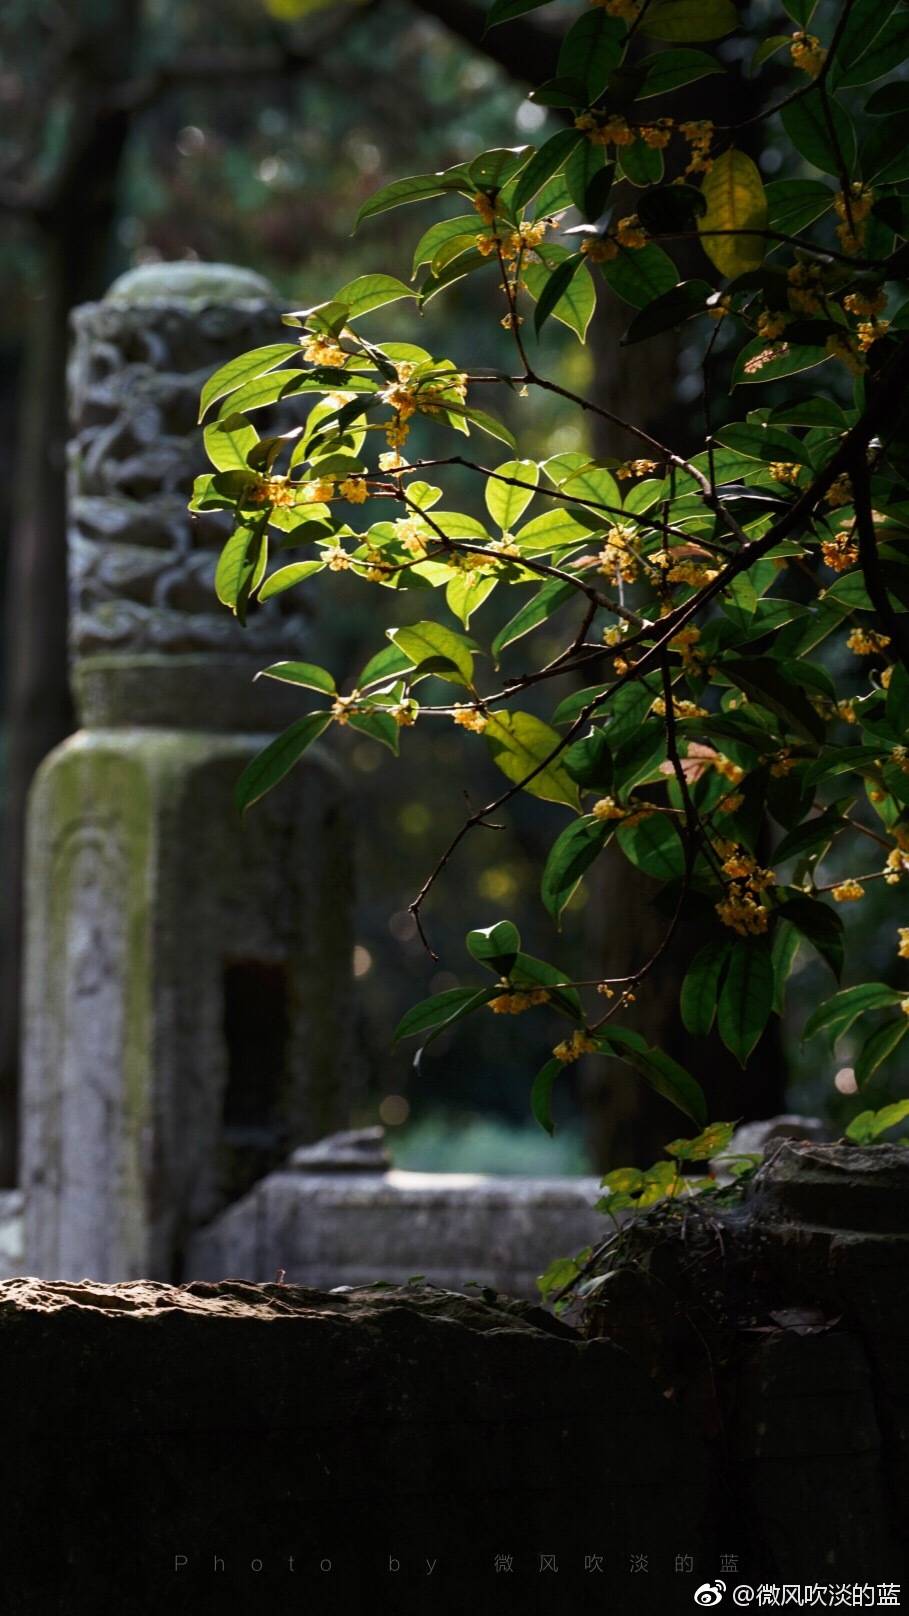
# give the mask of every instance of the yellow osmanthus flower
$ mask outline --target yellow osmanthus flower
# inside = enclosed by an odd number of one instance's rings
[[[836,713],[842,720],[851,725],[857,723],[857,716],[854,704],[851,700],[844,700],[836,702]]]
[[[856,292],[848,294],[843,300],[843,306],[846,311],[857,316],[865,318],[872,318],[883,311],[887,303],[887,296],[883,288],[878,288],[874,293],[864,293]]]
[[[472,204],[484,224],[490,225],[494,222],[496,215],[496,207],[494,201],[482,192],[477,192],[472,199]]]
[[[351,556],[340,546],[333,546],[325,549],[323,555],[330,571],[336,572],[350,569],[351,563]]]
[[[769,920],[768,910],[747,893],[733,892],[715,905],[716,912],[723,923],[741,935],[757,935],[766,932]]]
[[[827,51],[816,36],[800,29],[792,37],[790,44],[790,52],[793,64],[813,78],[819,75],[826,59]]]
[[[616,803],[610,795],[598,800],[593,806],[591,811],[594,817],[602,821],[609,821],[623,819],[628,816],[629,810]]]
[[[844,882],[833,888],[831,895],[834,901],[839,903],[860,901],[865,895],[865,888],[857,881],[852,879]]]
[[[848,474],[842,473],[833,481],[824,497],[825,504],[831,508],[838,508],[851,503],[853,496],[852,485]]]
[[[711,760],[714,771],[729,780],[731,784],[736,785],[744,778],[744,769],[723,754],[719,753]],[[730,800],[726,798],[727,806]]]
[[[900,1000],[900,1008],[903,1014],[909,1016],[909,996]]]
[[[620,481],[629,479],[634,476],[649,476],[658,470],[658,463],[648,459],[637,459],[627,461],[613,468],[613,475]]]
[[[609,262],[617,258],[619,249],[615,241],[591,235],[584,238],[581,245],[581,252],[593,263]]]
[[[325,503],[335,497],[336,486],[334,479],[316,478],[301,485],[300,494],[305,503]]]
[[[303,356],[308,361],[314,364],[330,367],[342,367],[348,357],[345,352],[333,339],[321,334],[314,334],[300,338]]]
[[[896,745],[890,752],[890,762],[898,767],[904,773],[909,774],[909,749],[904,745]]]
[[[860,352],[865,353],[870,349],[874,342],[886,334],[891,323],[886,320],[861,321],[857,329],[856,340]]]
[[[899,943],[898,954],[900,958],[909,958],[909,927],[900,927],[898,930]]]
[[[788,291],[787,300],[792,311],[805,316],[810,316],[822,311],[823,274],[818,264],[798,261],[787,272]]]
[[[770,475],[778,482],[794,487],[798,485],[801,467],[796,463],[778,462],[771,462],[769,467]]]
[[[532,989],[501,993],[489,1002],[489,1009],[495,1014],[506,1014],[515,1015],[520,1014],[534,1006],[548,1002],[551,994],[544,988]]]
[[[565,1064],[573,1062],[585,1054],[595,1052],[597,1048],[596,1041],[586,1032],[576,1029],[569,1038],[559,1043],[552,1052],[556,1059]]]
[[[699,706],[692,701],[680,698],[673,698],[672,708],[675,718],[692,718],[708,716],[707,709]],[[666,717],[666,703],[664,697],[656,697],[652,704],[651,711],[657,716]]]
[[[639,126],[639,136],[647,146],[653,149],[662,149],[668,145],[672,136],[673,122],[672,118],[662,118],[651,124]]]
[[[873,630],[857,627],[847,636],[846,643],[848,649],[857,655],[872,655],[880,653],[887,646],[891,643],[890,637]]]
[[[679,126],[679,131],[690,147],[690,159],[685,171],[686,175],[699,172],[707,173],[712,166],[712,160],[709,154],[715,131],[713,123],[708,120],[697,120],[684,123]]]
[[[788,749],[784,749],[776,755],[774,760],[770,765],[770,774],[775,777],[785,777],[795,768],[798,760],[789,754]]]
[[[380,454],[378,463],[381,470],[390,471],[399,471],[407,468],[407,461],[401,456],[399,452],[393,450]]]
[[[885,668],[880,675],[880,681],[881,685],[885,690],[889,689],[893,673],[893,667],[892,665]]]
[[[637,578],[639,569],[639,560],[633,548],[638,536],[638,530],[630,524],[618,523],[607,529],[605,536],[606,541],[598,556],[599,571],[608,576],[620,575],[624,582],[632,583]]]
[[[346,478],[340,483],[338,491],[341,497],[354,504],[361,504],[365,502],[368,496],[367,484],[363,477],[354,475]]]
[[[855,346],[848,334],[827,336],[825,349],[829,356],[840,361],[850,374],[857,376],[863,374],[866,367],[856,338]]]
[[[429,540],[429,536],[423,526],[419,517],[412,516],[396,520],[394,524],[395,534],[397,538],[412,555],[419,557],[425,554]]]
[[[857,563],[859,556],[859,551],[853,528],[844,528],[839,530],[834,538],[821,541],[821,551],[824,563],[833,571],[840,573]]]
[[[717,569],[691,560],[687,560],[673,564],[665,575],[669,583],[683,583],[695,588],[699,588],[712,581],[717,577]]]
[[[841,192],[835,197],[834,208],[840,222],[836,225],[836,233],[844,250],[851,253],[860,251],[864,244],[865,235],[875,195],[871,188],[858,181],[853,181],[848,196]]]
[[[464,704],[456,704],[452,714],[453,722],[457,725],[475,733],[482,733],[487,726],[489,721],[488,717],[477,708]]]
[[[620,246],[627,249],[640,249],[647,245],[649,238],[635,213],[619,220],[616,229],[616,238]]]
[[[757,334],[766,340],[772,340],[781,336],[786,328],[787,318],[783,313],[773,313],[764,311],[759,317],[757,323]]]
[[[621,147],[633,144],[636,138],[636,130],[630,126],[625,118],[619,114],[610,115],[601,121],[591,113],[582,113],[575,120],[575,126],[582,131],[593,144],[605,146],[612,144]]]
[[[398,727],[411,727],[417,722],[418,708],[416,703],[411,701],[404,701],[385,709],[394,720]]]
[[[348,696],[337,696],[334,700],[330,709],[332,718],[343,726],[349,723],[351,707],[356,712],[359,698],[359,692],[353,692]]]
[[[295,486],[282,476],[261,479],[247,496],[251,503],[281,507],[289,507],[295,505],[297,492]]]

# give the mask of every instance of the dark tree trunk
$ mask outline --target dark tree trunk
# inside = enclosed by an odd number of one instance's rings
[[[41,760],[73,728],[67,665],[65,462],[67,429],[65,375],[70,310],[80,302],[101,295],[108,280],[119,173],[130,121],[127,111],[105,109],[106,90],[128,72],[140,16],[140,0],[118,0],[110,9],[108,29],[85,41],[73,93],[78,111],[64,173],[47,206],[37,211],[33,227],[37,291],[30,304],[18,421],[16,500],[6,576],[7,604],[5,677],[7,762],[2,848],[2,913],[0,937],[0,1186],[16,1182],[24,834],[29,785]]]

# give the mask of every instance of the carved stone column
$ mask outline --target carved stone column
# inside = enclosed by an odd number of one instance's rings
[[[190,517],[186,508],[193,475],[203,467],[196,417],[200,385],[218,364],[281,333],[271,290],[258,276],[228,267],[181,264],[144,268],[121,278],[102,301],[76,310],[71,366],[70,567],[73,680],[83,728],[48,758],[34,783],[28,838],[23,1150],[27,1270],[49,1278],[175,1277],[190,1233],[299,1143],[349,1122],[351,1063],[346,1041],[350,943],[349,852],[336,775],[316,749],[242,824],[232,805],[232,785],[248,759],[301,709],[291,689],[251,678],[268,661],[301,654],[309,633],[297,597],[278,597],[241,628],[215,600],[212,575],[224,531],[221,516]]]

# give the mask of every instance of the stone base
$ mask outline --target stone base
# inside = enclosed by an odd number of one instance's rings
[[[243,821],[232,807],[232,789],[242,769],[268,737],[187,730],[119,729],[82,731],[54,752],[36,776],[29,816],[22,1185],[26,1196],[26,1263],[47,1278],[175,1278],[188,1235],[283,1157],[295,1141],[318,1137],[347,1122],[352,1096],[348,1001],[351,951],[349,838],[335,772],[316,749]]]
[[[587,1343],[540,1311],[418,1288],[331,1295],[279,1286],[63,1286],[25,1280],[0,1286],[0,1458],[3,1607],[12,1616],[161,1616],[161,1611],[359,1616],[368,1612],[544,1613],[688,1611],[698,1577],[676,1577],[666,1555],[677,1546],[705,1567],[711,1550],[703,1440],[626,1355],[606,1342]],[[653,1563],[648,1577],[628,1576],[628,1553],[649,1550]],[[559,1569],[540,1574],[540,1556],[552,1554]],[[511,1570],[495,1571],[495,1555],[511,1556]],[[590,1554],[601,1556],[601,1572],[584,1571]]]
[[[256,1282],[274,1278],[280,1268],[291,1283],[319,1287],[369,1284],[378,1280],[403,1284],[416,1275],[456,1291],[471,1283],[537,1299],[536,1279],[555,1258],[599,1243],[609,1230],[605,1220],[593,1207],[602,1192],[596,1178],[522,1179],[473,1174],[439,1174],[394,1170],[386,1172],[306,1172],[287,1170],[268,1175],[253,1191],[194,1237],[187,1251],[187,1277],[212,1281],[228,1274]]]

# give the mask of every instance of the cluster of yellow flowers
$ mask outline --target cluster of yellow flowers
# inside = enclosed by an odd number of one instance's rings
[[[593,816],[602,821],[608,821],[624,819],[628,816],[629,810],[616,803],[611,795],[597,800],[592,809]]]
[[[715,846],[723,860],[722,871],[731,884],[724,898],[715,905],[716,912],[723,923],[741,935],[765,933],[768,927],[769,913],[760,900],[760,894],[776,882],[773,870],[761,868],[749,853],[737,845],[719,842]]]
[[[475,733],[481,733],[487,728],[489,718],[476,707],[458,703],[451,714],[455,724]]]
[[[798,760],[790,754],[788,749],[784,747],[776,756],[770,765],[770,774],[775,777],[785,777],[795,768]]]
[[[757,334],[764,339],[773,340],[781,336],[787,326],[787,317],[783,313],[766,311],[760,314],[757,323]]]
[[[359,691],[354,691],[348,696],[337,696],[334,700],[330,709],[332,717],[337,723],[343,726],[349,723],[351,709],[357,712],[360,695]]]
[[[744,775],[744,769],[721,753],[717,753],[710,761],[715,771],[735,785],[741,782]]]
[[[825,344],[826,353],[832,358],[839,360],[850,374],[856,376],[863,374],[866,367],[857,336],[854,341],[849,334],[828,335]]]
[[[692,560],[685,560],[670,565],[665,574],[667,581],[671,584],[685,584],[694,588],[700,588],[717,578],[717,569]],[[663,557],[654,557],[655,564],[663,565]]]
[[[616,241],[608,237],[600,237],[596,235],[589,235],[584,237],[581,246],[581,252],[593,263],[600,263],[613,261],[618,257],[619,249]]]
[[[559,1043],[553,1050],[553,1054],[557,1060],[565,1064],[573,1062],[585,1054],[595,1052],[597,1048],[596,1041],[587,1033],[578,1029],[573,1032],[569,1038]]]
[[[340,483],[338,491],[341,497],[353,504],[361,504],[366,501],[368,493],[366,481],[362,476],[353,475],[346,478]]]
[[[476,236],[475,245],[482,255],[488,257],[500,249],[504,261],[510,268],[515,265],[519,257],[532,252],[543,240],[548,228],[548,221],[542,220],[534,222],[522,222],[517,229],[500,236],[494,231],[482,232]]]
[[[801,467],[797,463],[772,462],[769,467],[770,475],[777,481],[794,487],[798,485]]]
[[[386,710],[399,727],[412,727],[417,721],[419,709],[415,701],[409,700],[390,706]]]
[[[545,987],[526,990],[502,992],[489,1002],[489,1009],[495,1014],[519,1015],[534,1006],[548,1002],[550,997]],[[507,987],[507,983],[502,984]]]
[[[604,548],[598,554],[599,572],[611,577],[618,575],[627,583],[634,582],[638,575],[639,561],[633,547],[637,537],[637,529],[630,524],[620,523],[612,526],[606,531]]]
[[[429,537],[419,517],[412,516],[398,519],[393,523],[396,537],[407,551],[416,557],[421,557],[426,553]]]
[[[834,901],[838,903],[861,901],[865,894],[865,889],[858,880],[850,879],[834,887],[831,894]]]
[[[821,551],[824,562],[831,570],[839,573],[847,570],[858,561],[859,552],[854,530],[854,526],[840,528],[834,537],[821,542]]]
[[[249,492],[247,497],[251,503],[279,507],[290,507],[296,503],[296,487],[282,476],[261,479]]]
[[[824,502],[829,508],[836,509],[851,503],[853,498],[852,484],[848,474],[842,473],[832,482],[824,497]]]
[[[640,137],[647,146],[653,149],[662,149],[668,145],[672,135],[674,121],[670,118],[662,118],[657,120],[652,124],[641,125],[638,132]]]
[[[637,132],[621,114],[611,114],[601,120],[591,112],[584,112],[575,118],[575,127],[584,132],[592,144],[606,146],[611,144],[621,147],[633,144],[637,137]]]
[[[857,627],[851,631],[846,640],[847,648],[855,654],[865,656],[879,654],[890,644],[890,637],[873,630],[861,627]]]
[[[790,309],[795,313],[809,317],[822,311],[823,305],[823,272],[818,264],[799,260],[791,266],[787,273],[787,299]]]
[[[889,328],[890,322],[886,320],[879,320],[875,319],[870,321],[863,321],[859,323],[856,334],[857,347],[861,353],[867,353],[871,346],[885,334]]]
[[[898,954],[900,958],[909,958],[909,927],[900,927],[898,930],[899,943]]]
[[[681,659],[683,667],[689,672],[700,672],[704,659],[703,654],[696,649],[701,638],[701,631],[693,623],[683,628],[670,642],[670,649],[678,653]]]
[[[336,572],[347,570],[351,567],[351,558],[341,545],[327,547],[323,552],[323,557],[327,563],[329,570]]]
[[[790,53],[794,65],[814,78],[820,73],[826,59],[827,52],[817,37],[800,28],[792,37],[790,44]]]
[[[367,549],[365,559],[366,569],[363,575],[367,581],[378,583],[383,581],[395,570],[393,566],[384,562],[381,553],[373,549]]]
[[[887,885],[896,885],[909,869],[909,853],[904,848],[896,847],[889,852],[885,863],[884,880]]]
[[[701,172],[707,173],[712,166],[713,161],[709,154],[714,135],[714,124],[708,120],[697,120],[684,123],[679,126],[679,132],[690,145],[690,158],[685,171],[686,175]]]
[[[632,214],[619,220],[616,229],[616,238],[620,247],[633,250],[646,246],[649,239],[636,214]]]
[[[706,709],[689,700],[673,697],[672,706],[673,717],[683,719],[709,716]],[[665,699],[657,696],[652,703],[651,710],[655,716],[665,717],[667,710]]]
[[[330,367],[342,367],[348,356],[336,341],[323,334],[310,334],[300,339],[304,359],[314,364]]]
[[[898,745],[891,750],[890,757],[890,762],[898,766],[903,773],[909,774],[909,749],[904,745]]]
[[[613,475],[620,481],[627,480],[634,476],[649,476],[658,470],[658,463],[648,459],[634,459],[623,463],[613,468]]]
[[[862,318],[872,318],[883,311],[886,306],[887,300],[886,292],[880,286],[872,294],[857,292],[846,295],[843,300],[843,308],[849,313]]]
[[[860,181],[853,181],[848,194],[841,192],[836,197],[834,205],[839,221],[836,227],[836,233],[844,250],[851,253],[860,251],[864,244],[865,235],[874,199],[874,192]]]
[[[333,479],[317,477],[308,481],[301,486],[299,492],[304,503],[325,503],[335,497],[335,483]]]

